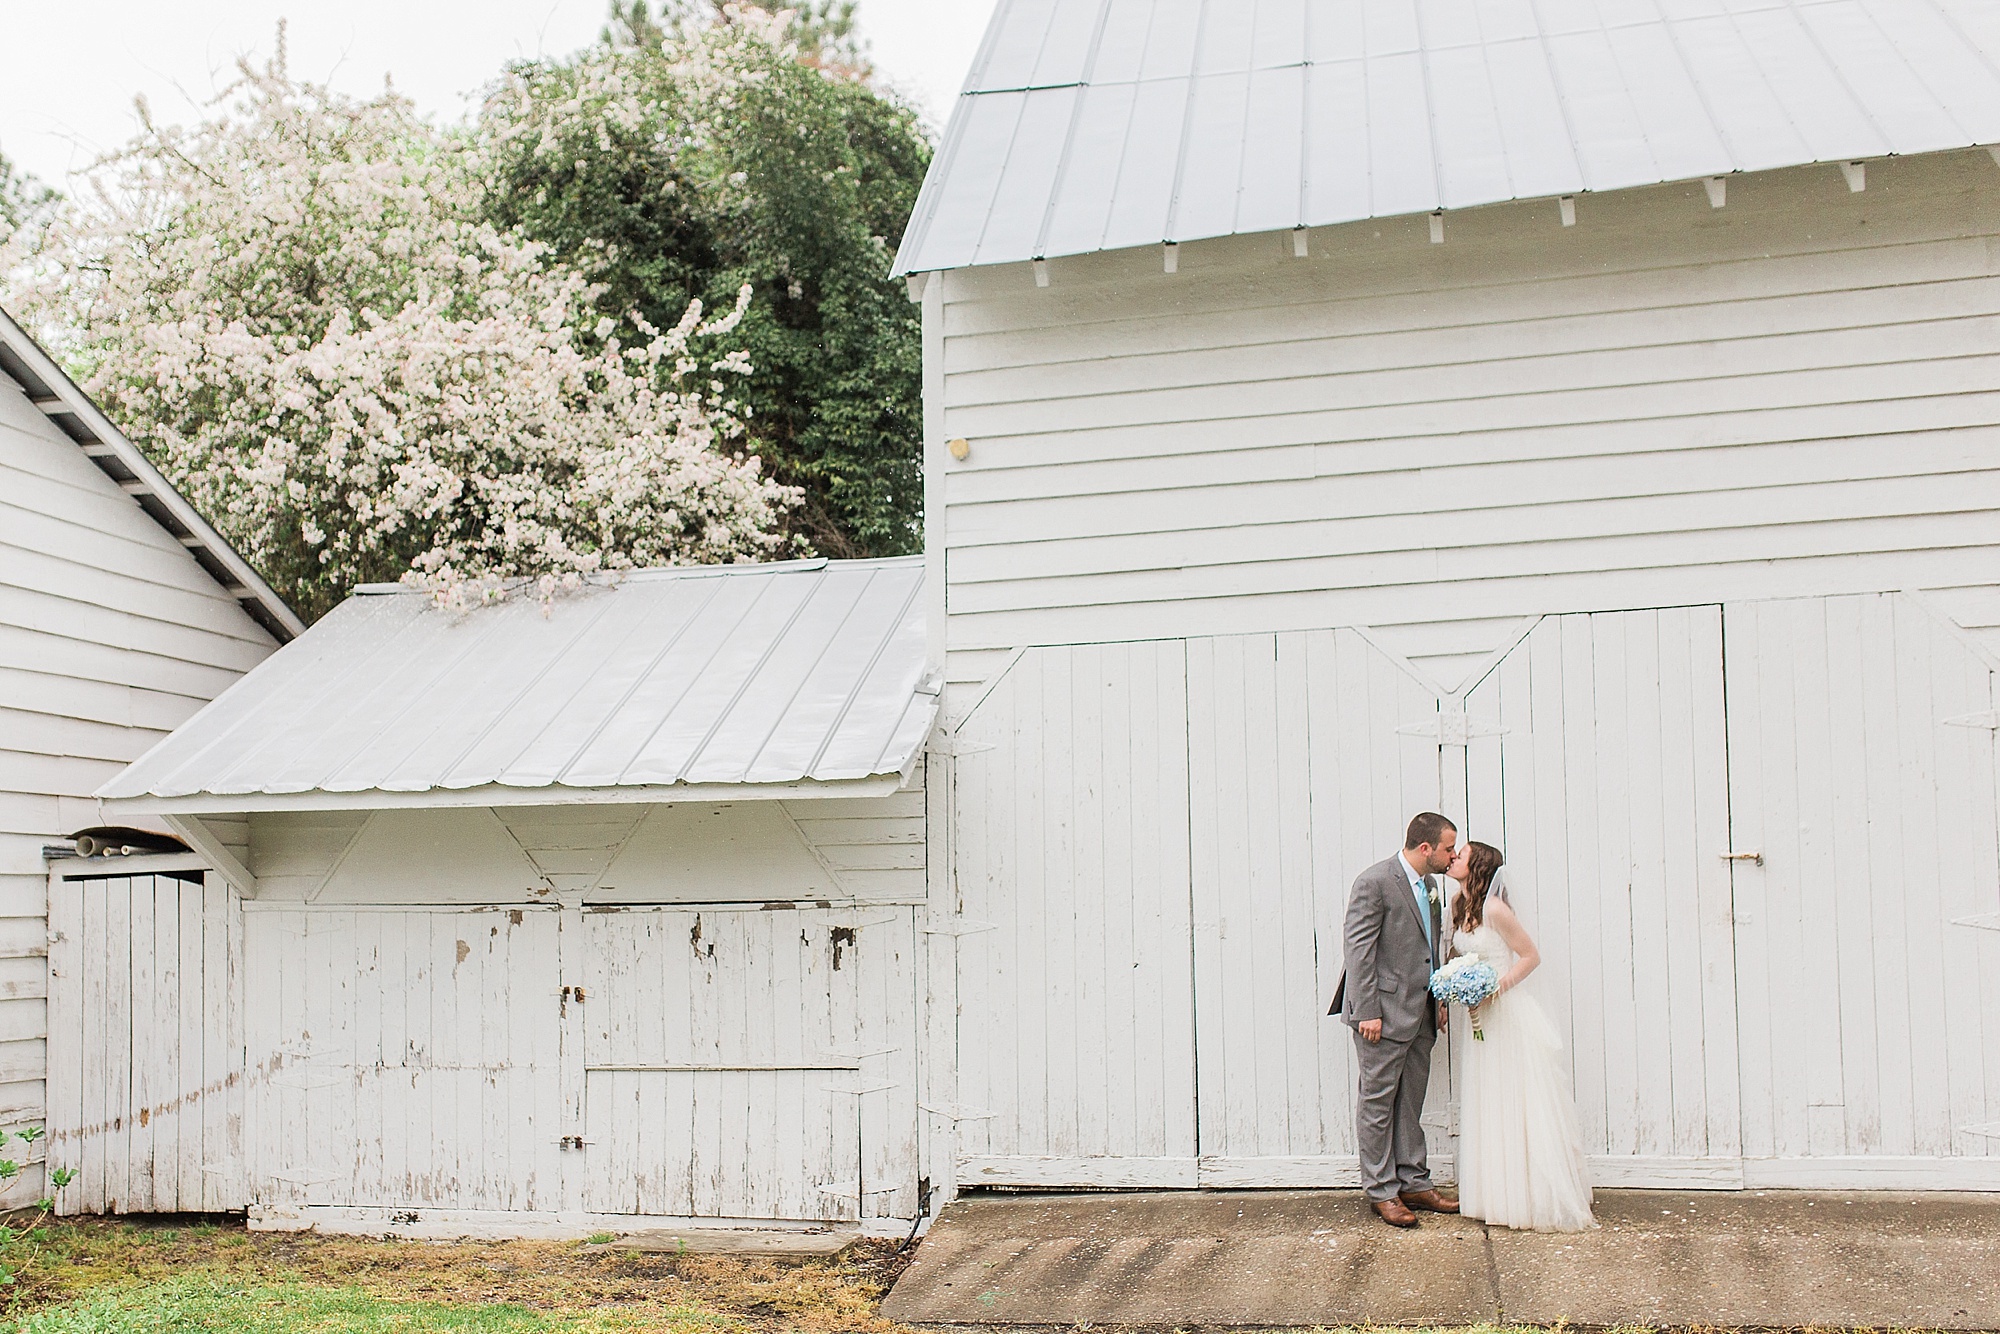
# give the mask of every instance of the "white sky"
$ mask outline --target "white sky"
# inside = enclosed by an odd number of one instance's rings
[[[0,0],[0,39],[6,47],[6,76],[0,79],[0,151],[51,185],[136,133],[133,96],[144,93],[158,120],[183,122],[230,77],[238,54],[269,55],[279,19],[287,19],[292,73],[365,95],[379,88],[386,72],[422,109],[450,119],[462,114],[469,96],[513,57],[563,54],[595,38],[607,13],[605,0],[162,0],[97,0],[77,8],[28,0]],[[941,124],[971,62],[995,0],[860,0],[859,16],[884,79],[923,105],[934,127]]]

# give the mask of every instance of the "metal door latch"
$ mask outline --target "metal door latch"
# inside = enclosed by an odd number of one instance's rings
[[[1761,851],[1749,851],[1745,852],[1731,852],[1720,854],[1725,861],[1747,861],[1759,866],[1764,865],[1764,857]]]

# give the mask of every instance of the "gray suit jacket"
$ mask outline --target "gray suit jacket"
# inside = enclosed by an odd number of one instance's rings
[[[1361,872],[1350,891],[1344,926],[1344,972],[1329,1013],[1339,1012],[1350,1027],[1370,1019],[1382,1019],[1385,1040],[1407,1041],[1436,1023],[1435,1004],[1428,992],[1429,976],[1438,967],[1443,938],[1443,920],[1440,908],[1425,906],[1433,922],[1428,944],[1416,900],[1398,857],[1394,856]],[[1435,886],[1434,878],[1425,877],[1426,886]]]

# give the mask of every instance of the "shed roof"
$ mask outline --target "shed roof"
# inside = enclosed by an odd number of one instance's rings
[[[367,586],[253,671],[100,791],[101,798],[166,798],[166,809],[214,809],[210,801],[176,808],[173,798],[230,798],[253,810],[284,804],[249,799],[294,794],[441,794],[491,788],[549,791],[595,789],[651,800],[641,790],[688,784],[766,784],[855,779],[905,772],[928,737],[937,702],[937,684],[926,675],[921,557],[700,567],[631,573],[548,603],[522,598],[462,614],[438,609],[425,594],[393,585]]]
[[[248,563],[167,480],[23,328],[0,309],[0,372],[18,385],[29,400],[151,518],[188,549],[198,564],[281,644],[305,630],[302,621]]]
[[[2000,5],[1990,0],[1000,0],[901,245],[899,274],[1410,214],[1749,171],[2000,143]]]

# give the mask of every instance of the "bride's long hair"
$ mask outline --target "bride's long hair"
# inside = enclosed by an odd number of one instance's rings
[[[1478,841],[1470,841],[1467,845],[1468,870],[1467,879],[1453,902],[1452,919],[1455,931],[1474,931],[1482,924],[1485,901],[1495,876],[1504,862],[1504,856],[1497,847]]]

